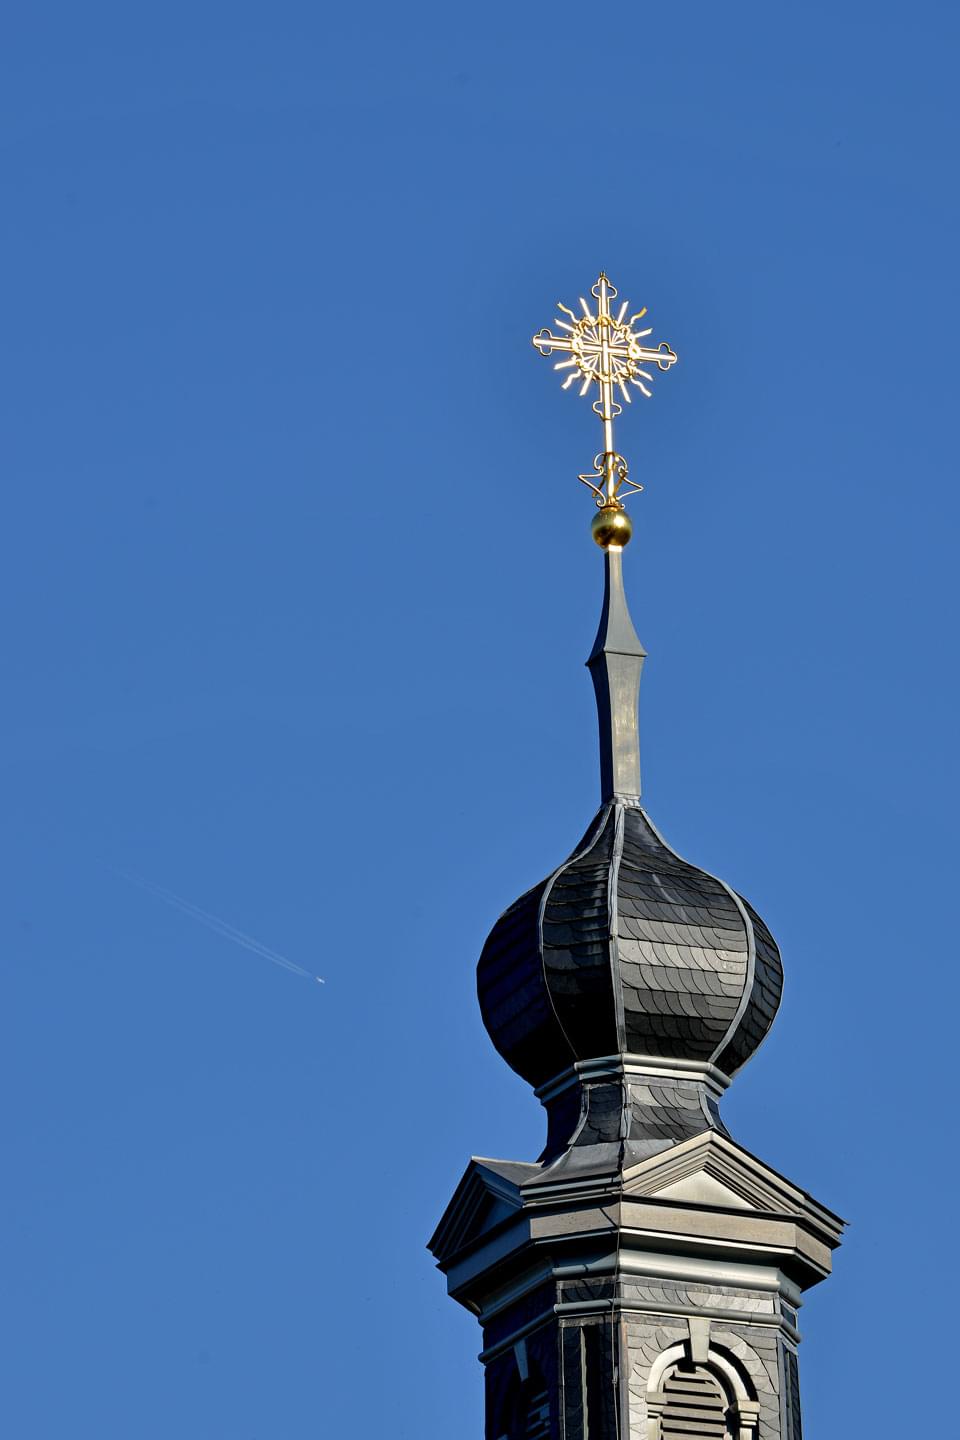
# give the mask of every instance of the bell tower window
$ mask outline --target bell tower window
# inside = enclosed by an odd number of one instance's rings
[[[661,1418],[661,1440],[733,1440],[733,1434],[728,1423],[729,1404],[723,1388],[716,1376],[706,1367],[683,1362],[674,1367],[663,1380],[664,1403]]]
[[[518,1433],[518,1440],[549,1440],[550,1433],[549,1412],[549,1398],[546,1388],[530,1389],[525,1397],[525,1402],[522,1426]]]
[[[759,1421],[759,1404],[750,1380],[731,1355],[720,1347],[703,1345],[701,1336],[696,1343],[677,1344],[660,1356],[650,1371],[647,1394],[648,1440],[756,1440]]]

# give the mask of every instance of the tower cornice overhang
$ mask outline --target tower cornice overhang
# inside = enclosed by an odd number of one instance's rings
[[[588,1205],[550,1214],[520,1217],[497,1234],[439,1267],[447,1277],[449,1295],[480,1316],[489,1315],[547,1279],[609,1274],[652,1276],[690,1282],[757,1283],[758,1275],[767,1274],[767,1288],[783,1289],[781,1276],[792,1282],[792,1300],[830,1275],[832,1248],[809,1228],[804,1217],[742,1212],[722,1218],[716,1208],[649,1203],[606,1206]]]
[[[832,1250],[841,1242],[843,1220],[727,1137],[711,1132],[619,1174],[593,1175],[551,1184],[540,1166],[510,1167],[517,1173],[509,1182],[509,1209],[481,1206],[480,1193],[505,1199],[505,1178],[490,1167],[502,1162],[473,1161],[430,1246],[454,1298],[479,1315],[539,1283],[547,1276],[607,1274],[611,1265],[622,1274],[664,1273],[716,1279],[721,1271],[729,1282],[765,1275],[770,1285],[787,1283],[798,1295],[830,1275]]]

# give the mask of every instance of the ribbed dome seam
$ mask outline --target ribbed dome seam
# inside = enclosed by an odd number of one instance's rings
[[[609,867],[608,894],[608,915],[609,921],[608,954],[611,976],[611,985],[614,1002],[614,1014],[618,1045],[621,1052],[626,1050],[626,1031],[623,990],[619,966],[619,901],[618,896],[620,867],[623,855],[625,827],[625,807],[615,801],[615,831]]]
[[[737,1032],[752,998],[756,969],[756,938],[753,924],[739,896],[725,881],[718,881],[734,901],[744,921],[748,947],[747,964],[743,993],[736,1012],[723,1038],[711,1056],[711,1063],[716,1063]]]
[[[715,1063],[738,1030],[751,999],[754,984],[756,964],[756,948],[754,928],[743,903],[738,895],[723,879],[704,870],[698,866],[699,871],[720,885],[734,903],[743,923],[747,945],[747,963],[743,990],[736,1012],[721,1040],[710,1055],[710,1063]],[[645,812],[641,810],[645,820],[656,837],[668,852],[683,863],[689,863],[671,847]]]
[[[543,981],[550,1007],[574,1063],[577,1059],[577,1048],[573,1044],[555,1005],[547,971],[543,927],[546,907],[555,884],[562,874],[573,864],[592,849],[602,834],[611,808],[610,802],[603,806],[598,814],[596,823],[582,846],[564,861],[550,876],[544,887],[539,906],[537,925],[538,950]]]
[[[531,1083],[538,1086],[570,1065],[601,1055],[643,1053],[715,1065],[730,1077],[745,1064],[769,1030],[782,994],[782,967],[776,942],[750,904],[723,880],[691,864],[669,845],[640,806],[618,795],[602,804],[574,852],[499,918],[484,947],[477,975],[483,1016],[497,1049]],[[579,1122],[574,1109],[563,1123],[575,1129]]]

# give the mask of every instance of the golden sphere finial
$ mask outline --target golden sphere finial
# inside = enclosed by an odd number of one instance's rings
[[[591,533],[594,540],[602,549],[615,548],[622,548],[628,544],[632,536],[633,528],[630,518],[620,502],[606,503],[596,511],[591,523]]]

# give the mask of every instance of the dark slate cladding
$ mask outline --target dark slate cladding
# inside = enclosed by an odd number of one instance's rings
[[[620,1432],[617,1400],[618,1394],[615,1329],[609,1317],[596,1318],[591,1316],[579,1324],[566,1325],[561,1332],[561,1361],[563,1376],[562,1396],[564,1440],[616,1440]]]
[[[485,1368],[485,1440],[561,1440],[558,1398],[561,1391],[558,1325],[551,1316],[552,1322],[525,1336],[527,1379],[521,1379],[515,1350],[510,1347],[488,1362]]]
[[[483,1326],[483,1338],[484,1348],[492,1348],[519,1331],[523,1330],[537,1320],[548,1318],[552,1320],[557,1296],[557,1283],[552,1277],[539,1286],[529,1291],[518,1301],[497,1311]]]
[[[731,1075],[744,1064],[756,1050],[770,1029],[780,1004],[783,986],[783,970],[778,948],[768,928],[749,903],[740,897],[753,927],[755,946],[755,974],[750,999],[741,1022],[730,1042],[722,1052],[717,1062],[720,1068]]]
[[[614,810],[601,811],[598,826],[584,848],[557,872],[546,896],[540,937],[543,969],[557,1019],[576,1057],[615,1054],[619,1049],[610,958],[610,875],[615,829]]]
[[[648,1076],[644,1079],[591,1082],[582,1080],[546,1102],[548,1118],[548,1140],[539,1162],[548,1165],[564,1154],[566,1164],[589,1149],[595,1153],[591,1162],[601,1168],[612,1161],[611,1146],[616,1152],[617,1164],[632,1164],[711,1129],[727,1135],[719,1111],[702,1080]]]
[[[776,1013],[782,986],[781,959],[769,931],[753,910],[720,881],[678,857],[661,839],[639,806],[614,800],[604,805],[577,850],[550,878],[524,895],[496,923],[484,947],[478,969],[478,991],[485,1024],[499,1052],[515,1070],[536,1087],[564,1072],[573,1063],[622,1053],[718,1064],[728,1075],[734,1073],[761,1043]]]
[[[628,1142],[633,1153],[654,1153],[670,1144],[679,1143],[714,1128],[724,1135],[728,1134],[719,1116],[718,1106],[710,1101],[699,1084],[692,1081],[651,1081],[646,1083],[632,1082],[628,1088],[629,1118]]]
[[[547,1135],[544,1149],[539,1158],[539,1162],[543,1163],[565,1150],[578,1130],[584,1111],[584,1096],[583,1087],[571,1085],[546,1103],[547,1121]]]
[[[671,853],[654,831],[640,808],[625,810],[623,850],[617,882],[617,932],[627,1051],[666,1057],[708,1061],[721,1044],[734,1019],[745,987],[748,958],[748,937],[742,914],[726,886]]]
[[[542,896],[550,881],[543,882],[522,896],[499,918],[484,946],[478,968],[478,996],[483,1022],[501,1056],[519,1074],[536,1086],[569,1067],[575,1057],[557,1022],[544,977],[539,936],[539,914]]]
[[[787,1419],[787,1434],[784,1440],[802,1440],[802,1429],[797,1355],[792,1349],[786,1349],[784,1359],[784,1368],[785,1404]]]
[[[620,1140],[624,1101],[623,1086],[619,1083],[602,1083],[582,1086],[583,1096],[581,1122],[570,1143],[580,1145],[612,1143]]]

